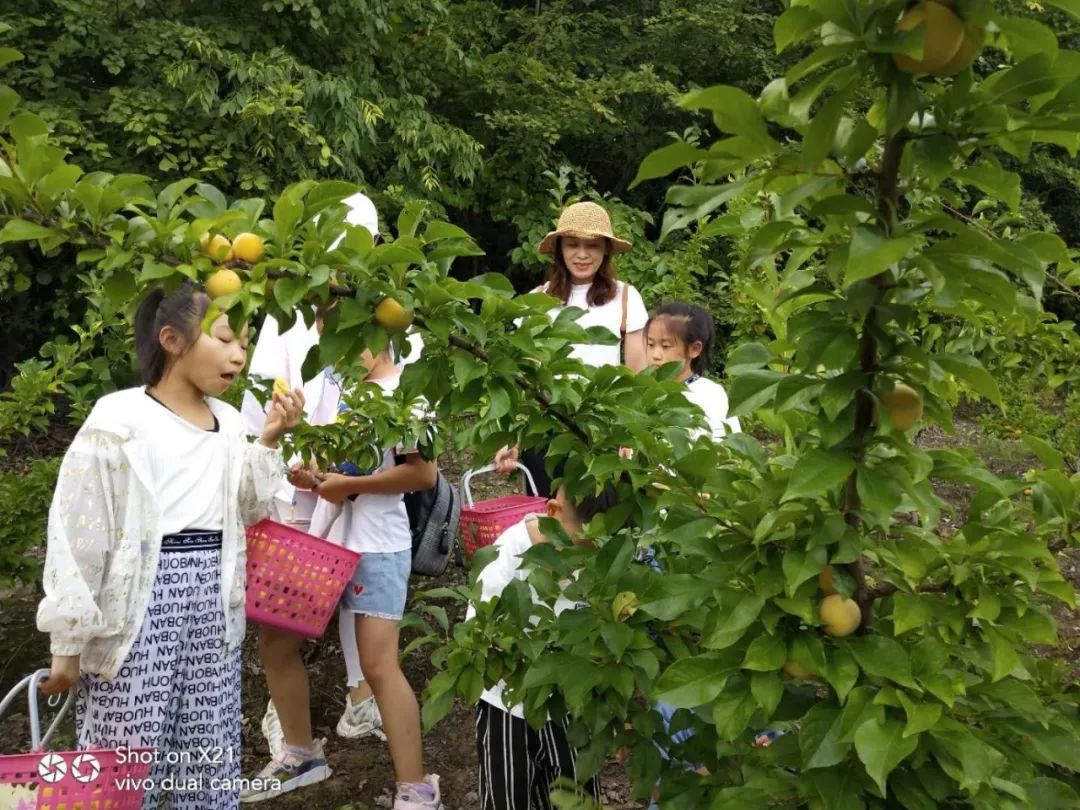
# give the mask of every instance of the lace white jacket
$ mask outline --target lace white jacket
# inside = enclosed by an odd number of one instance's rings
[[[47,549],[43,578],[45,596],[38,608],[37,629],[50,635],[53,655],[81,655],[80,670],[115,678],[135,639],[146,616],[160,550],[160,507],[155,501],[149,453],[153,438],[146,414],[144,388],[134,388],[107,395],[98,401],[63,458],[48,520]],[[230,651],[241,643],[245,630],[246,544],[244,526],[267,516],[283,472],[282,451],[247,441],[238,411],[225,403],[209,399],[222,432],[236,439],[229,443],[223,485],[227,487],[221,561],[221,592],[226,624],[226,642]]]

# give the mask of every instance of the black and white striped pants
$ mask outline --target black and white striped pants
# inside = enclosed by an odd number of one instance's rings
[[[530,727],[524,720],[481,700],[477,708],[476,733],[479,764],[479,793],[482,810],[551,810],[552,806],[549,795],[553,782],[561,776],[576,783],[576,754],[566,739],[567,720],[550,720],[538,730]],[[581,791],[599,800],[598,784],[595,777],[582,785]]]

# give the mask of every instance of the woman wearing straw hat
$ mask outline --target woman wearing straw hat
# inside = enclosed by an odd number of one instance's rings
[[[571,354],[588,366],[597,367],[622,363],[635,372],[642,370],[647,363],[642,332],[648,320],[648,314],[640,293],[631,285],[617,279],[612,257],[630,250],[631,243],[614,235],[608,212],[595,202],[579,202],[568,206],[561,213],[556,228],[544,237],[538,248],[540,254],[552,257],[553,263],[546,283],[538,289],[562,301],[562,306],[550,311],[553,319],[562,308],[573,306],[586,311],[576,322],[583,327],[604,326],[621,340],[616,344],[574,344]],[[521,460],[534,476],[539,495],[550,497],[550,479],[545,470],[542,454],[525,450]],[[503,474],[513,471],[518,458],[518,447],[507,447],[496,453],[496,469]]]

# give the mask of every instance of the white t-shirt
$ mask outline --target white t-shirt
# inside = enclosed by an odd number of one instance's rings
[[[214,431],[201,428],[184,419],[146,393],[144,388],[143,401],[135,400],[150,420],[154,442],[149,448],[156,501],[161,509],[161,534],[172,534],[188,529],[222,530],[224,526],[224,477],[229,443],[232,439],[220,430]],[[206,401],[220,424],[223,403],[208,397]]]
[[[699,377],[687,385],[685,395],[688,400],[699,407],[704,413],[714,439],[719,440],[729,433],[741,432],[741,426],[738,417],[728,417],[729,402],[726,393],[722,385],[704,377]]]
[[[499,550],[496,558],[480,572],[478,579],[482,589],[481,603],[499,597],[510,582],[516,579],[525,580],[528,572],[521,567],[521,555],[531,548],[532,543],[527,526],[528,517],[504,530],[493,545]],[[481,699],[498,708],[520,718],[524,717],[523,707],[519,704],[512,706],[505,705],[503,694],[505,689],[505,683],[501,681],[481,694]],[[561,595],[552,607],[556,615],[567,609],[575,608],[576,604]],[[476,615],[475,608],[471,603],[466,610],[466,621]],[[535,592],[530,588],[535,603],[542,604]]]
[[[353,500],[344,500],[343,544],[348,548],[361,553],[390,553],[412,549],[412,536],[402,493],[389,494],[361,494]],[[401,378],[399,373],[394,376],[373,381],[381,387],[386,394],[390,394],[398,387]],[[384,451],[382,463],[377,472],[395,467],[395,447]]]
[[[306,384],[302,378],[301,369],[310,349],[319,343],[319,335],[316,326],[308,327],[299,312],[294,325],[282,335],[278,322],[268,314],[258,335],[248,371],[250,377],[264,380],[285,379],[291,388],[302,386],[305,397],[305,416],[308,423],[314,425],[328,424],[335,418],[341,390],[322,372]],[[309,520],[319,500],[314,494],[293,488],[283,475],[281,485],[275,495],[273,517],[280,521]],[[245,428],[249,435],[260,436],[265,422],[265,410],[251,392],[245,391],[241,407]],[[287,460],[290,465],[300,459],[294,458]]]
[[[641,295],[633,286],[616,281],[616,295],[604,305],[589,306],[587,297],[591,284],[572,285],[566,306],[576,307],[587,311],[576,321],[581,327],[604,326],[616,336],[620,338],[623,313],[622,303],[623,289],[627,286],[626,329],[627,334],[644,329],[648,320],[648,314]],[[618,365],[622,363],[622,342],[610,345],[596,344],[574,344],[571,355],[589,366],[598,367],[609,365]],[[562,308],[555,308],[549,313],[554,321]]]

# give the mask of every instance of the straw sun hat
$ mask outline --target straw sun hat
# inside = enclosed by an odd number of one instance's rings
[[[594,202],[579,202],[566,207],[561,213],[555,230],[548,233],[541,242],[538,249],[539,253],[545,255],[553,255],[558,236],[571,236],[583,238],[591,238],[604,237],[611,241],[611,254],[619,254],[631,249],[632,243],[617,237],[613,234],[610,217],[604,208]]]

